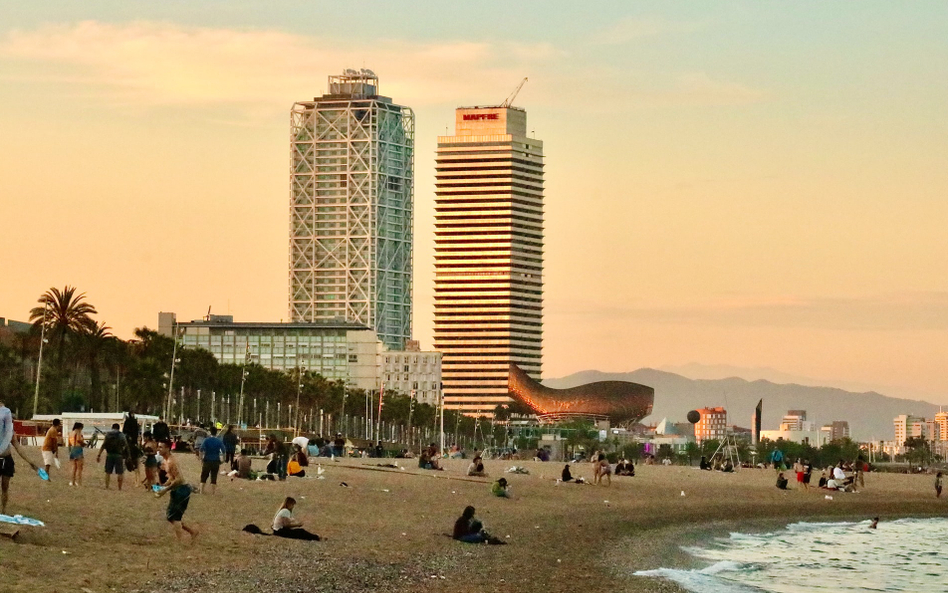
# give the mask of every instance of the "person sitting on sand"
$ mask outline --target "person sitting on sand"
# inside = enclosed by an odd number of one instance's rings
[[[422,449],[418,458],[418,467],[421,469],[431,469],[430,458],[429,454],[427,449]]]
[[[469,466],[467,473],[468,476],[477,477],[487,477],[488,475],[485,471],[482,459],[480,456],[474,458]]]
[[[730,459],[726,459],[722,467],[721,471],[725,473],[733,473],[734,471],[734,467],[732,462]]]
[[[625,469],[625,459],[620,459],[617,463],[614,469],[616,476],[624,475]]]
[[[787,490],[788,483],[788,479],[784,477],[783,472],[779,472],[777,478],[776,482],[776,486],[778,489]]]
[[[700,461],[699,464],[699,468],[702,470],[706,470],[710,471],[712,468],[711,464],[708,462],[706,456],[702,456]]]
[[[506,478],[500,478],[491,485],[491,492],[494,496],[507,498],[511,497],[508,491],[508,484]]]
[[[302,522],[296,519],[293,514],[293,510],[296,505],[296,500],[291,497],[287,497],[275,515],[272,526],[273,530],[273,535],[285,538],[312,541],[321,541],[319,536],[302,528]]]
[[[567,463],[562,471],[561,478],[562,482],[569,482],[573,480],[573,476],[572,476],[569,463]]]
[[[287,465],[287,475],[301,478],[306,476],[304,468],[309,466],[308,457],[306,454],[298,444],[293,444],[294,452]]]
[[[506,542],[492,536],[484,530],[481,522],[475,518],[475,508],[472,506],[467,506],[455,523],[453,529],[452,538],[458,541],[469,543],[486,543],[494,545],[501,545],[506,544]]]
[[[827,476],[825,471],[823,471],[819,479],[818,483],[818,487],[822,489],[828,488],[827,487]]]

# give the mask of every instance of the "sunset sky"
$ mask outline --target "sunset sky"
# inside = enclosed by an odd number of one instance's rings
[[[759,367],[948,404],[948,3],[942,2],[477,2],[463,8],[448,2],[122,2],[0,3],[0,316],[23,321],[41,293],[51,286],[75,285],[85,292],[118,337],[129,337],[136,326],[155,326],[159,309],[190,319],[212,312],[233,314],[239,322],[287,318],[289,108],[326,91],[326,77],[348,67],[369,67],[379,75],[382,93],[416,110],[415,336],[430,348],[433,316],[433,162],[437,134],[444,134],[458,105],[501,103],[525,75],[529,78],[515,103],[528,111],[528,128],[546,144],[545,378],[587,369],[615,371],[697,364]]]

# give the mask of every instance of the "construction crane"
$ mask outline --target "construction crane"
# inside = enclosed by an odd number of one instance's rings
[[[502,108],[510,107],[524,84],[524,83],[528,81],[528,77],[524,77],[523,79],[514,90],[501,105]]]

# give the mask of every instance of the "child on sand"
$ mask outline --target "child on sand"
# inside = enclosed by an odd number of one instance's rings
[[[505,478],[500,478],[491,485],[491,492],[494,496],[501,497],[509,498],[510,496],[508,490],[507,491],[508,486],[507,482]]]

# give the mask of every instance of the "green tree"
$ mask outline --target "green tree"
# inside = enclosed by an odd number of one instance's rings
[[[30,315],[30,321],[38,326],[42,325],[45,316],[47,329],[52,342],[56,344],[56,366],[61,371],[63,364],[64,352],[67,339],[81,333],[92,321],[91,316],[97,314],[96,308],[85,300],[85,293],[77,293],[77,288],[66,285],[62,291],[54,287],[46,291],[37,301],[42,305],[32,309]]]

